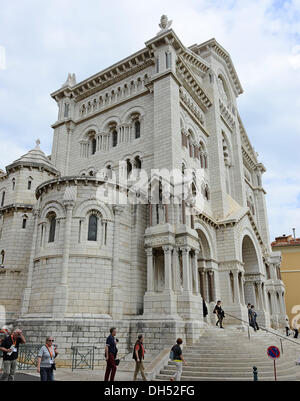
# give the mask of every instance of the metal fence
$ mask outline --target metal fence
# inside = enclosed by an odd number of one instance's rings
[[[96,346],[87,346],[86,347],[82,346],[82,347],[73,346],[71,347],[72,351],[72,371],[76,369],[94,369],[94,360]]]
[[[35,369],[37,366],[38,351],[43,346],[39,344],[25,344],[19,346],[18,368],[20,370],[26,370]]]

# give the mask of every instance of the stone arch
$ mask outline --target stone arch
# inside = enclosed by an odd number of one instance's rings
[[[243,238],[242,243],[242,259],[244,264],[245,274],[258,274],[260,273],[260,269],[258,255],[254,244],[252,239],[251,238],[247,233]]]
[[[56,214],[57,218],[64,218],[65,216],[65,209],[63,205],[60,202],[56,201],[48,201],[44,206],[41,212],[41,219],[46,219],[47,215],[52,212],[53,212]]]
[[[86,200],[82,202],[75,208],[74,213],[74,217],[77,218],[85,218],[91,210],[99,212],[103,218],[104,219],[108,221],[112,221],[114,220],[112,211],[111,210],[107,205],[102,202],[101,202],[95,198],[91,198],[93,199]]]
[[[250,239],[252,243],[255,250],[258,262],[258,266],[257,273],[262,273],[263,275],[265,271],[262,260],[262,255],[260,245],[255,235],[252,230],[248,227],[245,227],[241,235],[239,251],[240,252],[239,257],[240,260],[243,261],[243,249],[242,251],[243,245],[243,240],[247,235]]]
[[[145,115],[145,112],[143,108],[140,106],[134,106],[127,110],[123,115],[121,119],[121,121],[126,122],[128,123],[132,114],[140,114],[140,115],[142,119]]]
[[[91,124],[85,128],[81,134],[80,139],[81,140],[86,140],[89,133],[94,131],[96,134],[96,136],[99,132],[99,128],[98,126],[94,124]]]
[[[232,104],[232,99],[233,97],[231,91],[231,87],[230,83],[227,78],[225,74],[219,69],[218,73],[217,74],[218,86],[222,84],[218,81],[221,80],[227,99],[227,104],[225,105],[230,106],[228,105]]]
[[[212,245],[213,243],[212,237],[209,231],[205,226],[205,225],[199,222],[195,222],[194,227],[198,234],[199,241],[204,258],[208,260],[212,259],[216,259],[215,251]]]
[[[108,128],[109,124],[114,123],[116,123],[117,126],[121,124],[121,120],[120,119],[116,114],[105,119],[101,126],[101,133],[102,131],[104,132],[108,130]]]

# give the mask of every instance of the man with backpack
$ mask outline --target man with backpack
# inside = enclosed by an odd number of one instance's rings
[[[143,344],[144,338],[142,334],[138,335],[138,339],[135,344],[133,352],[133,358],[136,362],[135,370],[134,375],[133,381],[136,381],[138,373],[141,372],[142,380],[147,381],[146,377],[144,373],[144,363],[143,365],[144,356],[145,352],[146,352]]]
[[[170,354],[170,359],[174,361],[176,366],[176,372],[173,378],[169,379],[172,381],[179,381],[181,380],[182,370],[182,364],[184,363],[185,367],[187,365],[183,357],[182,352],[181,345],[183,341],[181,338],[178,338],[175,345],[172,348]]]

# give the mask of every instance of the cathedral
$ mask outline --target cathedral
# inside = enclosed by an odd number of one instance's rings
[[[286,315],[284,296],[285,289],[280,274],[280,253],[271,251],[262,175],[266,171],[248,137],[237,107],[237,98],[243,90],[229,53],[214,39],[187,47],[178,38],[167,17],[162,16],[157,35],[145,42],[145,48],[77,84],[75,74],[70,74],[62,87],[51,94],[58,107],[57,121],[53,125],[53,142],[51,156],[46,156],[38,139],[34,148],[0,172],[0,304],[5,308],[7,320],[23,328],[29,343],[41,343],[46,335],[54,336],[67,362],[70,356],[69,346],[84,343],[97,344],[104,340],[110,327],[117,327],[121,351],[126,354],[137,333],[144,333],[150,349],[159,350],[179,337],[191,344],[200,338],[202,329],[216,323],[213,309],[217,300],[221,300],[226,315],[225,325],[241,326],[248,321],[247,303],[255,304],[259,324],[277,329],[284,326]]]

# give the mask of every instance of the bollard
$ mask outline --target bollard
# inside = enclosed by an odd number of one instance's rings
[[[253,368],[253,379],[254,381],[258,381],[258,373],[257,368],[255,365]]]

